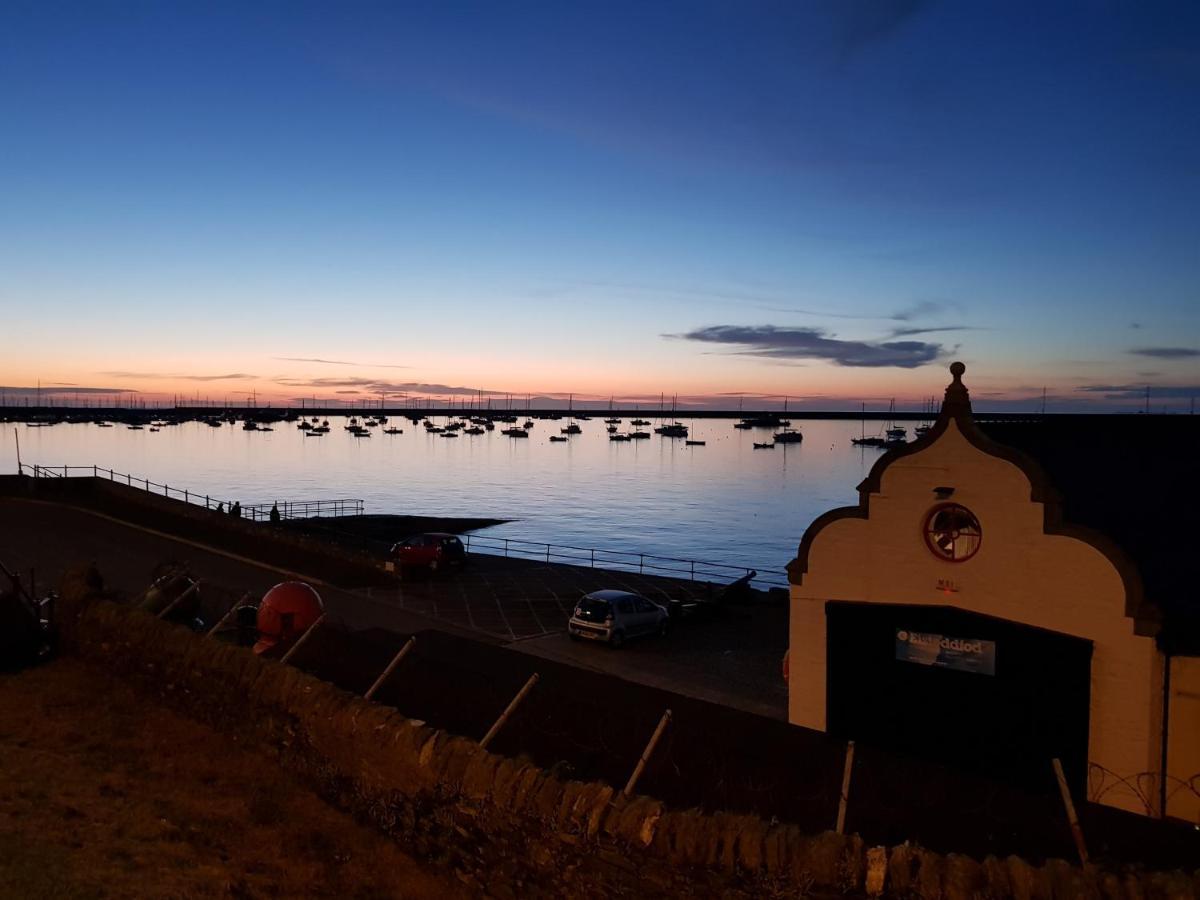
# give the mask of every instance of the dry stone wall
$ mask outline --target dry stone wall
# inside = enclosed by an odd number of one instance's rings
[[[135,682],[170,705],[274,754],[279,763],[314,785],[328,800],[374,823],[414,853],[453,868],[463,882],[498,897],[575,896],[718,896],[741,897],[861,895],[969,900],[974,898],[1171,900],[1200,897],[1200,873],[1101,872],[1054,859],[1036,868],[1017,858],[976,860],[952,854],[943,857],[915,846],[867,849],[856,835],[804,834],[797,827],[746,815],[669,810],[650,797],[620,798],[610,785],[563,780],[520,759],[505,758],[481,749],[474,741],[437,730],[274,661],[260,659],[248,651],[202,637],[91,593],[83,573],[73,573],[63,582],[59,619],[64,649]]]

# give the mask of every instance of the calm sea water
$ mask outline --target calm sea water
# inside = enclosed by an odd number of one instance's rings
[[[800,422],[804,443],[756,451],[753,441],[770,441],[770,430],[736,430],[731,419],[685,420],[701,447],[656,435],[645,441],[611,442],[600,419],[580,423],[584,432],[563,443],[548,441],[568,421],[537,421],[528,440],[512,439],[496,431],[449,440],[394,416],[389,423],[405,430],[392,437],[375,428],[370,439],[356,439],[343,429],[346,419],[333,417],[329,435],[309,439],[291,423],[277,423],[272,433],[245,432],[239,425],[214,428],[194,421],[152,432],[73,423],[41,428],[8,424],[0,444],[0,469],[16,471],[14,428],[19,434],[23,462],[50,465],[96,465],[243,505],[280,500],[363,498],[368,513],[494,517],[514,520],[486,534],[588,548],[624,550],[752,567],[780,578],[809,522],[827,509],[856,502],[855,488],[879,454],[850,444],[861,428],[857,422],[814,420]]]

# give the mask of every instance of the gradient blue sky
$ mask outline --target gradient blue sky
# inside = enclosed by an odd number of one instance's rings
[[[920,400],[944,387],[946,362],[962,357],[978,406],[1038,405],[1045,385],[1056,409],[1140,401],[1148,383],[1156,404],[1185,407],[1200,383],[1200,3],[881,2],[580,4],[6,3],[0,7],[0,302],[5,340],[0,385],[97,388],[195,396],[343,397],[453,388],[605,396],[787,395],[814,406]]]

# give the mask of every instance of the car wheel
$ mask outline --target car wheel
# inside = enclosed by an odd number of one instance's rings
[[[667,637],[669,633],[669,622],[665,618],[660,624],[658,630],[658,635],[661,639]]]
[[[624,632],[619,630],[612,633],[609,640],[610,644],[613,648],[618,648],[623,647],[625,640]]]

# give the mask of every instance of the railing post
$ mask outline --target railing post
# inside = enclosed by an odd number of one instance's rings
[[[540,679],[539,673],[534,673],[527,681],[479,743],[480,748],[486,748],[525,697]]]
[[[190,502],[189,497],[189,492],[186,488],[184,492],[185,495],[184,500],[185,498],[185,503]]]
[[[296,641],[292,646],[283,656],[279,662],[286,664],[292,656],[296,653],[323,622],[327,614],[322,613]]]
[[[591,567],[594,568],[595,566],[595,551],[594,547],[591,551]]]
[[[690,580],[693,581],[695,580],[695,561],[692,559],[690,568],[691,568],[690,576]]]
[[[415,644],[415,637],[410,637],[409,639],[371,686],[365,694],[363,699],[370,700],[386,680],[403,660]]]
[[[639,554],[639,574],[644,574],[644,562],[645,554]]]
[[[622,796],[627,797],[631,794],[644,771],[648,761],[672,717],[671,709],[666,709],[651,737],[625,786],[622,791]]]
[[[843,777],[839,799],[839,803],[835,828],[836,833],[842,834],[844,830],[854,758],[855,742],[851,739],[847,744],[844,766]]]
[[[550,560],[550,552],[551,548],[550,544],[546,544],[546,561],[549,562]]]
[[[504,541],[504,545],[505,555],[506,559],[508,557],[509,541],[507,538]]]
[[[97,472],[98,472],[97,467],[94,463],[93,468],[93,476],[94,478],[98,477]]]

